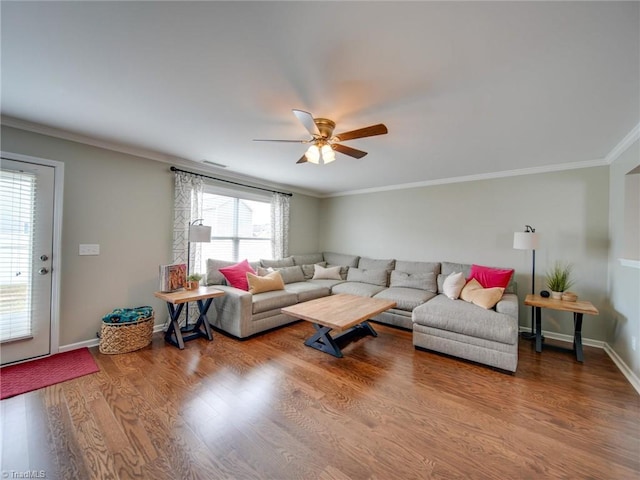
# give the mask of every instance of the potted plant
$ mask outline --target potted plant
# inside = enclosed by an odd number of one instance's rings
[[[203,275],[198,273],[194,273],[187,276],[186,289],[189,290],[194,290],[199,288],[199,283],[200,281],[203,277]]]
[[[556,261],[552,269],[548,271],[546,278],[546,284],[551,292],[551,298],[558,299],[562,299],[562,293],[569,289],[575,282],[575,281],[571,279],[572,267],[571,263]]]

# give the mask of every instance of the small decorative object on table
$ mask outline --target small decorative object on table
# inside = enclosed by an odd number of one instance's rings
[[[172,292],[184,287],[186,283],[186,278],[187,266],[183,263],[178,264],[160,265],[159,269],[160,283],[160,291],[165,292]]]
[[[578,295],[572,292],[564,292],[562,295],[561,299],[564,301],[572,302],[576,302],[578,299]]]
[[[187,280],[186,282],[185,289],[190,290],[195,290],[199,288],[200,282],[200,281],[203,277],[203,275],[198,273],[194,273],[187,276]]]
[[[154,323],[154,313],[152,307],[146,306],[141,307],[116,309],[103,317],[100,338],[99,351],[104,354],[118,354],[131,352],[143,348],[151,343]]]
[[[561,300],[562,298],[562,294],[575,283],[571,278],[572,266],[570,263],[564,263],[557,260],[551,270],[547,272],[546,285],[550,290],[552,299]]]

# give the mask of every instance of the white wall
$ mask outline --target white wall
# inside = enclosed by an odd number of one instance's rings
[[[103,315],[115,308],[151,305],[156,313],[156,324],[163,324],[167,318],[166,305],[152,296],[158,285],[158,265],[170,262],[171,256],[173,209],[173,177],[168,164],[4,126],[1,131],[2,151],[58,160],[65,163],[65,177],[62,245],[60,335],[60,346],[95,339]],[[294,194],[291,203],[291,221],[290,250],[295,251],[317,251],[318,199]],[[100,243],[101,252],[99,256],[78,256],[79,243]]]
[[[608,343],[634,373],[636,377],[640,377],[640,269],[622,265],[619,260],[624,256],[625,228],[625,175],[640,164],[640,142],[636,141],[610,166],[610,219],[611,247],[609,261],[610,273],[609,284],[612,315],[612,330]],[[632,340],[635,336],[637,344],[635,352],[632,347]]]
[[[544,273],[556,259],[573,262],[577,283],[573,289],[580,297],[591,300],[601,311],[601,316],[584,319],[583,337],[603,341],[610,335],[610,317],[607,296],[608,240],[608,166],[548,173],[330,198],[322,200],[320,218],[320,249],[380,258],[431,261],[449,261],[515,268],[521,301],[531,289],[531,252],[512,249],[514,231],[523,231],[525,223],[532,225],[541,236],[541,245],[536,254],[536,292],[543,288]],[[544,311],[543,329],[573,335],[573,316],[564,312]],[[530,327],[530,308],[520,307],[520,324]]]

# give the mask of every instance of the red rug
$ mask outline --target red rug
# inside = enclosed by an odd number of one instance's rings
[[[15,365],[5,366],[0,369],[0,400],[59,383],[99,371],[98,367],[88,348],[82,348]]]

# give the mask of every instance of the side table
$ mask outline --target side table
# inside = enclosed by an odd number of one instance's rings
[[[577,361],[584,362],[581,333],[583,314],[598,315],[599,311],[589,301],[581,301],[571,302],[542,297],[538,295],[527,294],[524,304],[535,307],[536,352],[540,353],[542,349],[541,308],[546,308],[561,311],[572,312],[574,317],[574,331],[573,350],[575,353]]]
[[[212,340],[213,338],[207,315],[210,306],[213,298],[225,295],[224,291],[219,290],[212,287],[200,287],[199,289],[193,290],[181,290],[173,292],[155,292],[154,296],[163,300],[167,303],[170,319],[169,327],[165,335],[165,341],[181,349],[184,349],[184,342],[197,338],[202,337]],[[178,320],[185,304],[196,300],[199,311],[199,316],[197,321],[193,326],[185,327],[180,327]]]

